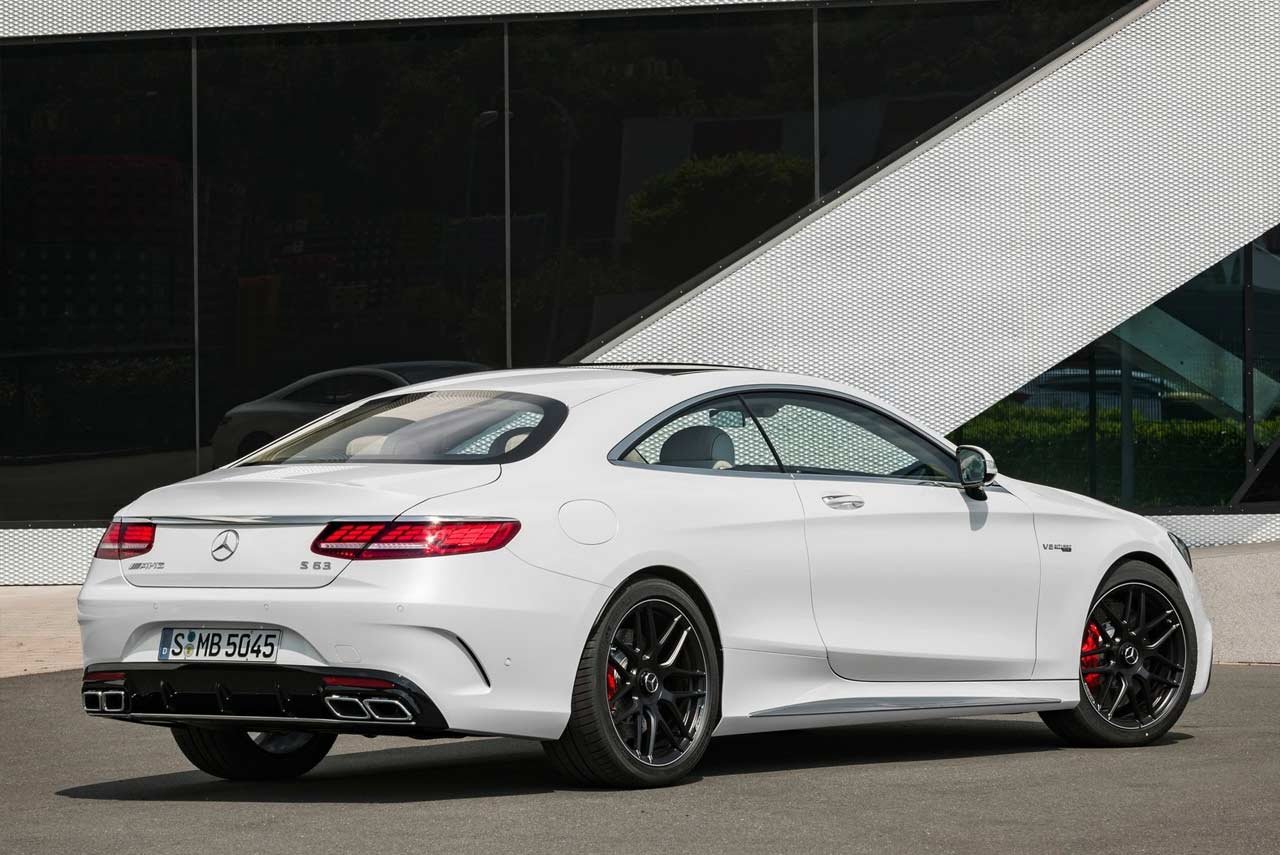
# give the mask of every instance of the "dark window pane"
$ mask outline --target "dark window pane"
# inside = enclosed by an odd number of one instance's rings
[[[205,38],[199,44],[201,195],[201,436],[215,447],[211,463],[221,463],[364,393],[336,381],[305,401],[283,400],[275,391],[319,371],[411,359],[417,373],[442,375],[505,362],[501,28],[449,26],[366,32]]]
[[[980,446],[992,453],[1000,471],[1012,476],[1050,485],[1087,495],[1092,492],[1089,467],[1091,434],[1090,401],[1097,387],[1097,377],[1091,370],[1090,352],[1084,351],[1066,360],[1038,377],[956,430],[950,438],[955,442]]]
[[[1264,449],[1280,439],[1280,227],[1276,227],[1251,246],[1253,271],[1252,285],[1253,322],[1255,355],[1253,392],[1254,396],[1255,436],[1259,449]]]
[[[194,474],[195,465],[190,174],[190,55],[187,41],[152,40],[89,46],[51,45],[5,48],[0,54],[0,223],[0,317],[4,318],[0,355],[0,519],[104,519],[147,489]]]
[[[517,365],[558,360],[759,235],[813,199],[812,30],[809,11],[592,20],[511,26],[511,123],[514,350]]]
[[[1235,253],[1095,342],[1089,350],[1053,368],[959,429],[953,438],[991,450],[1001,470],[1013,476],[1093,495],[1117,505],[1141,508],[1226,505],[1241,482],[1244,466],[1242,330],[1243,304],[1243,254]]]
[[[991,2],[892,4],[819,10],[819,40],[821,119],[820,173],[823,193],[836,188],[868,167],[943,122],[1123,6],[1125,0],[998,0]]]
[[[1266,459],[1266,465],[1244,496],[1243,502],[1280,502],[1280,396],[1280,226],[1268,232],[1247,250],[1252,253],[1252,301],[1255,356],[1253,378],[1255,444],[1259,461]]]

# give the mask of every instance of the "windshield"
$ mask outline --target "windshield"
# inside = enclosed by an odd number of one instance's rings
[[[343,463],[505,463],[528,457],[544,444],[563,423],[568,409],[559,401],[518,393],[452,389],[386,396],[366,401],[348,412],[303,430],[285,441],[250,455],[240,465]]]

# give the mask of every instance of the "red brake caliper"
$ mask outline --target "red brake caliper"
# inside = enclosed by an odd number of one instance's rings
[[[606,677],[607,700],[612,701],[617,692],[619,687],[618,672],[617,666],[611,662],[607,668]]]
[[[1101,663],[1101,654],[1085,656],[1090,652],[1102,649],[1103,636],[1097,624],[1091,621],[1087,626],[1083,638],[1081,650],[1081,668],[1088,668],[1098,667]],[[1091,692],[1095,694],[1102,688],[1102,673],[1090,673],[1083,676],[1084,681]]]

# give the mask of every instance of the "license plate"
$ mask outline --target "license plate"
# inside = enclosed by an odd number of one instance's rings
[[[163,628],[158,654],[159,661],[195,661],[274,662],[277,656],[281,634],[279,630],[248,629],[219,629]]]

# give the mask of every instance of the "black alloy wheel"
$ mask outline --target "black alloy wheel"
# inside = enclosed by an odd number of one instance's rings
[[[700,607],[685,590],[665,579],[641,578],[623,588],[606,609],[585,645],[575,681],[568,724],[560,740],[543,742],[547,755],[563,773],[584,784],[626,787],[650,787],[671,784],[688,773],[704,754],[718,718],[720,687],[718,655],[709,625]]]
[[[604,688],[615,733],[636,759],[650,766],[666,766],[679,760],[696,740],[699,730],[704,727],[707,695],[706,653],[691,620],[675,605],[662,599],[650,599],[634,605],[622,620],[612,638]]]
[[[1095,604],[1086,628],[1081,650],[1081,672],[1085,697],[1110,724],[1123,729],[1138,730],[1150,726],[1166,714],[1179,693],[1186,670],[1186,637],[1176,608],[1165,594],[1144,582],[1125,582],[1111,589]]]
[[[1185,600],[1175,582],[1162,572],[1142,562],[1130,561],[1116,568],[1101,585],[1085,621],[1079,656],[1081,703],[1074,709],[1041,713],[1042,719],[1057,733],[1072,744],[1095,746],[1132,746],[1150,743],[1167,733],[1185,708],[1195,677],[1197,647],[1194,629]]]

